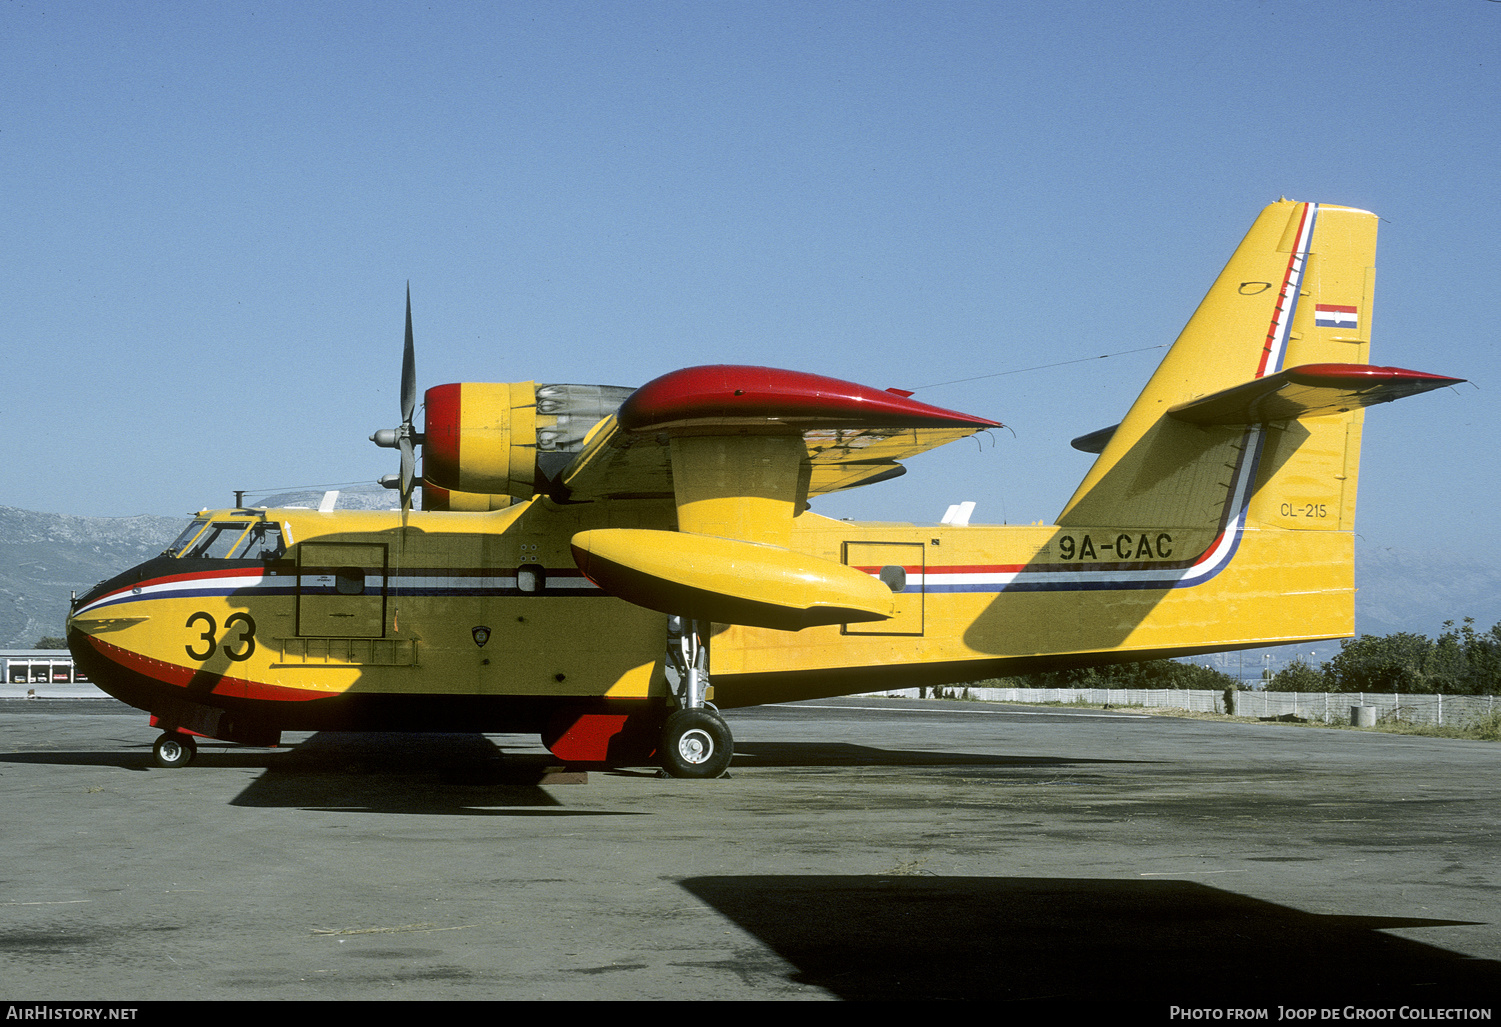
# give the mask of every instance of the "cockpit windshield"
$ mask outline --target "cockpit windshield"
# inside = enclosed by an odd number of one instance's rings
[[[217,521],[212,523],[182,555],[187,558],[226,559],[240,537],[251,524],[247,521]]]
[[[163,553],[162,556],[173,557],[180,556],[183,550],[198,534],[208,522],[201,518],[193,521]]]
[[[279,523],[241,520],[218,520],[198,519],[193,522],[162,555],[182,558],[271,560],[280,556],[286,551]]]

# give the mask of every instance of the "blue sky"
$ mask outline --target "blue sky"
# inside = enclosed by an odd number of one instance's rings
[[[231,502],[232,491],[373,479],[396,467],[366,436],[397,421],[403,291],[411,280],[421,387],[465,379],[638,384],[678,366],[729,361],[780,366],[917,390],[917,399],[999,419],[1013,428],[915,460],[907,478],[819,503],[832,516],[934,521],[952,501],[977,500],[976,522],[1052,520],[1090,463],[1067,440],[1120,418],[1162,351],[1088,359],[1171,342],[1261,207],[1281,196],[1365,207],[1382,215],[1372,360],[1478,382],[1374,410],[1367,419],[1358,531],[1371,544],[1490,552],[1498,533],[1497,353],[1501,2],[1436,3],[806,3],[44,4],[13,0],[0,9],[0,181],[6,240],[3,424],[11,463],[0,504],[79,515],[175,514]]]

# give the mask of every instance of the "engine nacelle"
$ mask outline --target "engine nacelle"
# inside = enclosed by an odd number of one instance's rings
[[[454,491],[442,488],[423,480],[420,484],[421,490],[421,510],[429,511],[487,512],[506,508],[518,501],[511,496],[502,494],[480,494]]]
[[[634,390],[627,387],[522,383],[456,383],[437,386],[426,391],[422,478],[426,484],[455,493],[526,498],[546,489],[548,481],[572,461],[589,429],[614,412]],[[448,508],[477,508],[467,505]]]

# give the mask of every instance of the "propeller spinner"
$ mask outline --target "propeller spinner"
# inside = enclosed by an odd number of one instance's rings
[[[402,422],[398,428],[377,430],[369,439],[379,446],[398,449],[400,454],[400,471],[398,475],[386,475],[379,480],[384,487],[400,490],[403,509],[409,508],[415,481],[415,446],[423,441],[421,435],[414,430],[412,419],[415,411],[416,399],[415,364],[410,295],[410,286],[408,282],[406,302],[406,321],[401,383],[401,404]]]

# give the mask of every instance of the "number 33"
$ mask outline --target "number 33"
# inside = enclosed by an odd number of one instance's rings
[[[248,613],[238,612],[228,617],[225,623],[226,632],[238,624],[244,625],[238,636],[232,641],[227,641],[222,647],[225,655],[232,661],[242,661],[248,659],[255,650],[254,638],[256,627],[253,619]],[[203,662],[213,655],[216,642],[215,633],[217,626],[214,617],[206,612],[199,611],[190,616],[184,626],[191,628],[198,621],[206,622],[206,627],[199,636],[205,643],[202,651],[195,650],[193,645],[184,646],[187,654],[192,660]],[[237,652],[234,647],[243,644],[243,649]]]

